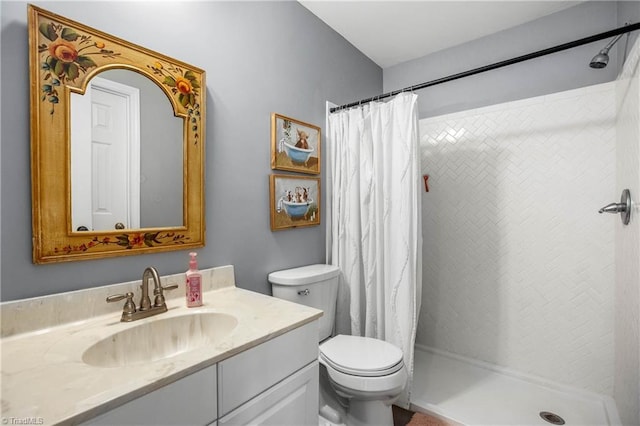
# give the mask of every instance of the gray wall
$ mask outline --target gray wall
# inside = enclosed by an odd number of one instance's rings
[[[273,270],[324,261],[324,225],[271,233],[269,225],[270,113],[276,112],[324,127],[326,100],[343,103],[377,94],[382,90],[382,70],[296,2],[45,2],[36,4],[46,9],[202,68],[207,72],[206,216],[207,224],[207,246],[199,251],[199,266],[204,267],[235,264],[237,284],[241,287],[265,293],[270,291],[265,275]],[[177,273],[188,269],[188,256],[186,251],[37,266],[31,263],[31,207],[30,190],[27,2],[2,2],[0,6],[2,23],[1,102],[1,282],[2,300],[10,300],[139,279],[145,266],[155,265],[161,274]]]
[[[518,56],[609,30],[623,25],[625,21],[640,22],[640,2],[615,2],[589,1],[520,26],[493,34],[479,39],[388,68],[384,70],[384,91],[388,92]],[[617,75],[620,61],[618,52],[624,49],[626,38],[624,36],[610,53],[610,63],[605,69],[596,70],[587,66],[591,59],[609,40],[604,40],[477,75],[427,88],[419,91],[420,118],[428,117],[567,90],[614,80]]]

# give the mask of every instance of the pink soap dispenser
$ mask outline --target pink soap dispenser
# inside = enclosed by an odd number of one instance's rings
[[[202,276],[198,269],[196,257],[198,253],[192,252],[190,254],[191,258],[189,264],[189,269],[186,273],[186,302],[188,308],[203,306],[202,297]]]

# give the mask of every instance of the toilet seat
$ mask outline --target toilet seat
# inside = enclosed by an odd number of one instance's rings
[[[320,360],[338,372],[361,377],[376,377],[385,376],[397,372],[404,366],[402,351],[392,344],[378,339],[357,336],[339,335],[320,345]]]
[[[397,397],[405,386],[407,379],[407,371],[404,364],[402,351],[394,345],[377,339],[355,336],[338,335],[326,341],[320,345],[319,362],[325,366],[332,385],[338,394],[348,398],[356,396],[361,400],[381,400],[392,396]]]

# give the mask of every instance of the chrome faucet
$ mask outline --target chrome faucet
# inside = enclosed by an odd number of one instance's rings
[[[171,290],[179,287],[175,284],[163,287],[157,270],[153,267],[147,267],[143,272],[141,288],[142,293],[140,302],[140,306],[137,310],[133,300],[134,294],[128,291],[125,295],[120,294],[107,297],[106,301],[110,303],[126,299],[123,309],[121,320],[123,322],[129,322],[159,314],[167,311],[166,301],[163,292],[165,290]],[[152,306],[149,294],[149,279],[153,279],[154,283],[154,303]]]

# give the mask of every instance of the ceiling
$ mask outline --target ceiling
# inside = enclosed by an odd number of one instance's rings
[[[525,23],[576,5],[582,1],[558,1],[550,0],[528,1],[433,1],[429,0],[415,1],[388,0],[384,1],[340,1],[298,0],[301,4],[321,19],[381,67],[385,68]]]

